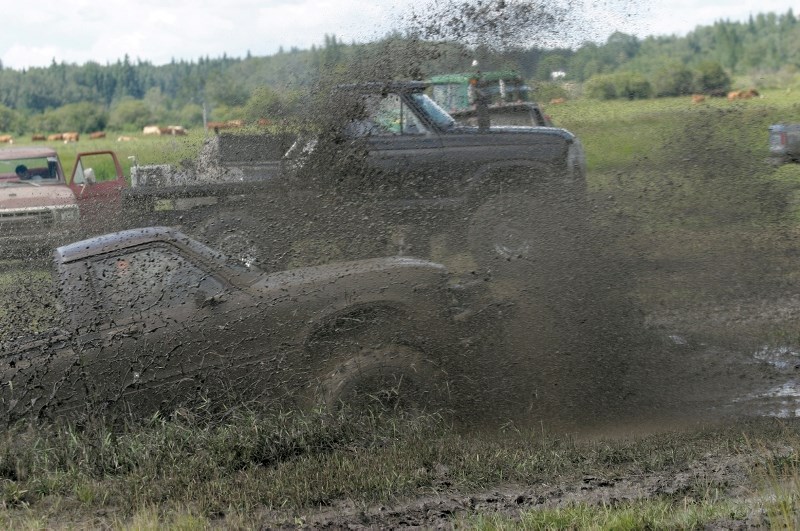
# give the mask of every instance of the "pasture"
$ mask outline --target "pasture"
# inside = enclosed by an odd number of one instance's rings
[[[765,91],[764,97],[731,102],[724,98],[708,98],[701,104],[693,104],[690,97],[632,101],[607,101],[579,100],[545,108],[557,123],[574,132],[584,142],[588,164],[588,184],[596,223],[606,227],[611,247],[635,270],[637,296],[646,307],[677,306],[724,299],[750,293],[784,289],[795,284],[799,275],[790,258],[798,225],[797,192],[800,188],[800,173],[795,165],[776,169],[768,164],[768,125],[800,118],[800,92]]]

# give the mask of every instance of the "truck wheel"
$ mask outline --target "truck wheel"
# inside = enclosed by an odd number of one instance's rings
[[[246,266],[258,265],[261,251],[258,241],[255,224],[246,217],[230,216],[223,216],[210,219],[200,227],[200,234],[209,246],[224,254],[233,260]]]
[[[387,412],[414,412],[437,411],[447,403],[446,374],[423,354],[412,348],[400,345],[385,345],[385,346],[354,353],[353,357],[335,367],[320,377],[317,392],[318,400],[330,411],[349,409],[356,411],[376,410]]]
[[[558,204],[554,204],[545,197],[535,197],[521,193],[501,193],[489,199],[476,208],[470,219],[468,234],[470,249],[479,266],[494,272],[522,271],[529,266],[539,266],[559,260],[574,247],[572,243],[577,235],[570,230],[571,221],[569,216],[560,211]]]
[[[439,362],[441,351],[452,337],[445,339],[446,325],[429,322],[422,323],[397,308],[371,305],[352,309],[333,318],[312,334],[306,345],[306,366],[310,367],[308,391],[304,398],[307,405],[321,406],[330,411],[336,411],[344,406],[359,410],[370,408],[389,410],[430,411],[440,409],[447,404],[450,386],[448,375]],[[444,338],[436,340],[436,334],[441,334]]]

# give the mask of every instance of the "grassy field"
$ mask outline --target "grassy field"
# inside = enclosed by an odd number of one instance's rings
[[[692,425],[685,429],[621,427],[615,434],[560,434],[509,425],[482,430],[450,426],[437,417],[405,418],[237,411],[227,419],[209,418],[203,411],[181,412],[171,419],[156,418],[115,431],[98,421],[68,426],[19,425],[0,438],[0,526],[20,529],[99,527],[149,529],[167,527],[184,529],[362,525],[376,527],[451,525],[470,528],[689,529],[737,524],[790,529],[800,525],[800,424],[795,420],[762,419],[722,425]],[[624,102],[573,101],[546,109],[555,121],[579,135],[587,151],[593,216],[632,278],[633,293],[647,315],[668,310],[694,309],[729,301],[797,292],[799,276],[795,262],[800,208],[800,171],[796,165],[775,169],[767,164],[767,124],[800,119],[800,92],[766,92],[764,98],[733,103],[721,99],[694,106],[688,98]],[[114,148],[128,167],[132,156],[141,164],[172,162],[195,156],[203,137],[196,133],[187,137],[143,138],[118,143],[113,139],[55,145],[69,169],[77,151]],[[0,323],[6,323],[12,303],[33,300],[30,282],[2,272]],[[783,339],[800,339],[796,322],[773,332]],[[56,308],[34,310],[39,319]]]
[[[624,438],[578,438],[510,428],[491,432],[466,432],[454,429],[435,417],[328,416],[321,414],[261,415],[240,411],[222,423],[198,416],[155,418],[130,430],[111,432],[100,423],[57,429],[19,426],[0,438],[0,526],[19,529],[62,528],[181,529],[344,526],[348,523],[375,528],[440,524],[483,529],[700,529],[716,523],[749,522],[761,527],[795,527],[798,523],[798,458],[792,450],[800,444],[799,424],[768,420]],[[604,496],[581,496],[587,492],[619,483],[620,489]],[[514,493],[504,505],[504,487]]]
[[[74,143],[64,143],[59,141],[28,143],[26,145],[35,145],[48,146],[57,150],[67,175],[71,175],[74,166],[77,153],[94,151],[111,150],[116,152],[124,170],[126,176],[130,177],[130,168],[135,162],[139,164],[177,164],[186,159],[195,159],[205,137],[202,130],[188,132],[187,136],[158,136],[126,135],[132,140],[119,142],[116,135],[111,134],[105,139],[90,139],[86,137]],[[18,144],[24,144],[21,140]]]

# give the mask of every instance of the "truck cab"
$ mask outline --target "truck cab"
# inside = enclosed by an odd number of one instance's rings
[[[31,250],[49,249],[78,236],[88,215],[97,214],[119,203],[119,190],[125,186],[125,180],[116,155],[110,152],[79,153],[71,176],[67,178],[57,151],[49,147],[15,147],[0,150],[0,246],[3,258],[26,257]]]

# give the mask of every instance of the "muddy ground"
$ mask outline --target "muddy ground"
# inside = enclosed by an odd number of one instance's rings
[[[796,423],[800,410],[800,345],[792,343],[794,326],[800,313],[800,294],[769,295],[680,307],[648,309],[645,324],[662,336],[669,358],[631,372],[631,388],[642,392],[631,396],[614,421],[589,433],[572,433],[579,440],[634,440],[673,433],[689,433],[724,426],[735,432],[755,418],[771,417],[788,424]],[[713,488],[716,501],[727,500],[748,506],[747,514],[714,521],[708,529],[746,529],[770,527],[769,516],[753,483],[753,470],[763,467],[764,456],[733,449],[729,452],[711,449],[698,459],[646,473],[572,476],[554,476],[536,484],[508,484],[471,492],[455,490],[448,478],[454,472],[439,464],[432,472],[438,479],[436,493],[387,505],[360,506],[343,499],[326,508],[302,514],[264,514],[265,526],[366,529],[381,528],[452,528],[467,525],[472,514],[495,515],[516,519],[521,512],[566,506],[575,503],[604,506],[627,502],[689,496],[699,484]],[[776,440],[776,452],[793,455],[794,449]]]

